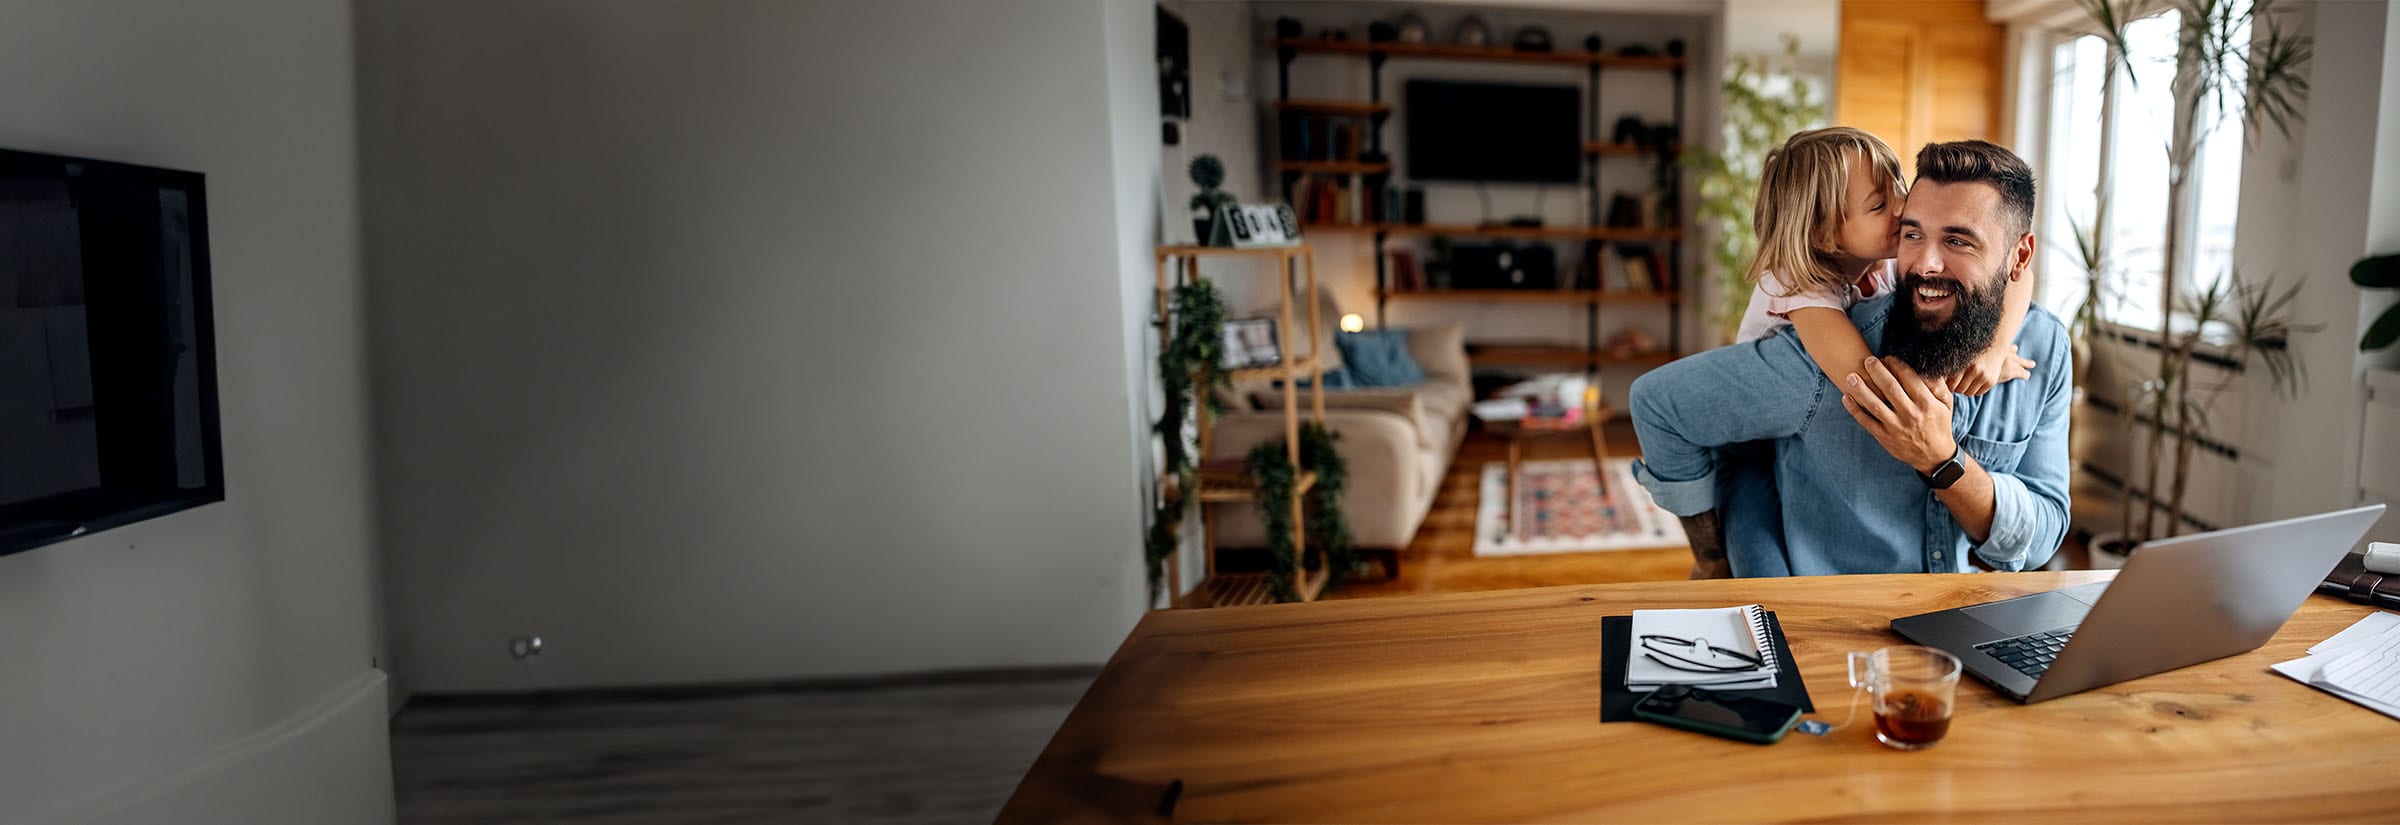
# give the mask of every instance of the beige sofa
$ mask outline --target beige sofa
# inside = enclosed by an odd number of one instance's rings
[[[1348,485],[1340,499],[1357,547],[1398,550],[1408,545],[1425,516],[1464,435],[1472,393],[1462,327],[1454,324],[1409,330],[1408,350],[1427,375],[1426,383],[1413,387],[1327,390],[1325,420],[1348,467]],[[1280,439],[1285,435],[1280,392],[1262,383],[1239,386],[1213,430],[1210,458],[1241,458],[1258,444]],[[1264,547],[1265,533],[1255,506],[1246,503],[1219,505],[1217,544],[1222,547]],[[1310,390],[1297,393],[1303,421],[1311,412]]]

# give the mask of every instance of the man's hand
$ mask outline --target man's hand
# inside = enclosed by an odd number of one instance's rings
[[[2028,378],[2036,362],[2021,356],[2016,346],[1993,346],[1958,373],[1946,379],[1947,387],[1956,394],[1971,396],[1981,396],[2005,381]]]
[[[1680,517],[1694,557],[1690,578],[1694,580],[1732,578],[1723,530],[1717,510],[1708,510],[1695,515]]]
[[[1924,475],[1956,455],[1958,449],[1952,430],[1952,395],[1940,382],[1929,382],[1896,358],[1866,359],[1862,370],[1841,382],[1845,408],[1892,456]]]

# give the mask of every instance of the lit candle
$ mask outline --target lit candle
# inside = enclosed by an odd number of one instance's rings
[[[1363,318],[1359,313],[1344,314],[1340,320],[1340,326],[1343,331],[1355,333],[1362,331],[1364,327]]]

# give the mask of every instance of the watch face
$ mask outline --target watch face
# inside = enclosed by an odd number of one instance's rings
[[[1946,489],[1963,477],[1964,471],[1963,463],[1956,456],[1939,467],[1927,478],[1928,485],[1937,490]]]

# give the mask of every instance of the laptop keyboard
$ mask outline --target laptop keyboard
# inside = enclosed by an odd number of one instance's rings
[[[2074,633],[2075,627],[2057,630],[1994,642],[1976,645],[1976,649],[1997,659],[2030,677],[2039,678],[2047,669]]]

